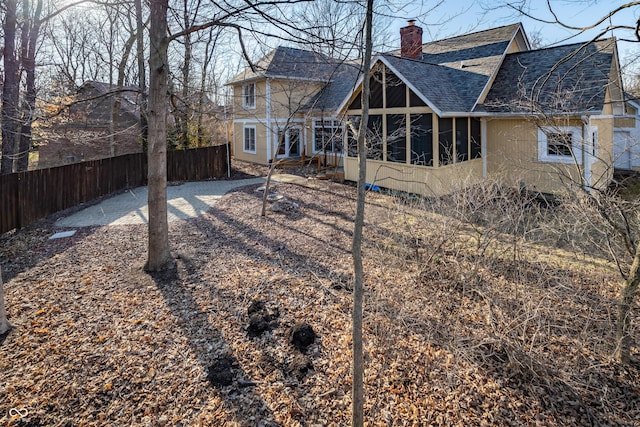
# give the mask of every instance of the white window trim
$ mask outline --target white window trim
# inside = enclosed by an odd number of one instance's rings
[[[548,163],[575,164],[582,164],[582,127],[549,127],[542,127],[538,129],[538,161]],[[547,133],[570,133],[572,136],[572,156],[550,155],[548,154]]]
[[[248,83],[243,85],[242,86],[242,102],[243,108],[248,109],[255,109],[256,107],[257,100],[256,89],[256,84],[254,83]],[[249,105],[246,101],[247,99],[246,88],[250,86],[253,87],[253,98],[252,96],[253,103]]]
[[[253,125],[244,125],[243,127],[242,138],[242,144],[243,152],[252,154],[256,154],[257,152],[257,127]],[[254,141],[254,149],[252,150],[247,149],[246,142],[246,130],[248,130],[249,129],[253,129]]]
[[[342,139],[343,147],[342,152],[338,153],[339,156],[344,156],[344,137],[346,130],[344,123],[339,120],[335,118],[326,118],[324,119],[314,119],[312,127],[312,150],[314,154],[323,153],[323,150],[316,150],[315,142],[316,138],[316,125],[320,122],[324,121],[328,121],[335,122],[336,128],[340,128],[342,133]]]

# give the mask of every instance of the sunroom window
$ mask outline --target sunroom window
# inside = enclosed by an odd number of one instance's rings
[[[337,120],[318,120],[314,122],[314,147],[313,145],[314,152],[321,152],[342,153],[343,149],[343,128],[341,123]]]

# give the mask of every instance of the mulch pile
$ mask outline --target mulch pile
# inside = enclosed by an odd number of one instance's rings
[[[140,225],[83,228],[70,238],[48,240],[56,230],[53,217],[0,238],[0,249],[8,313],[14,328],[0,343],[0,424],[14,426],[342,426],[350,424],[351,236],[355,212],[354,187],[319,181],[316,188],[277,183],[273,190],[292,202],[289,208],[260,217],[262,195],[253,185],[228,194],[202,217],[170,223],[170,241],[175,264],[156,275],[144,273],[147,227]],[[594,319],[586,332],[599,328],[603,342],[593,344],[580,334],[571,337],[561,325],[555,331],[540,317],[512,319],[508,307],[525,307],[526,289],[500,270],[476,269],[476,292],[469,289],[473,261],[434,245],[405,252],[382,239],[400,231],[389,225],[402,208],[389,196],[369,193],[367,217],[365,331],[366,417],[370,425],[640,425],[640,365],[621,366],[610,360],[614,331],[607,331],[608,314],[588,307],[588,294],[611,298],[597,290],[611,281],[611,274],[590,271],[559,287],[552,280],[532,290],[545,307],[576,307],[574,323],[586,312]],[[438,257],[428,256],[435,249],[443,251]]]

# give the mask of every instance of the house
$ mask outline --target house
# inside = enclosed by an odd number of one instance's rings
[[[640,100],[626,93],[625,114],[623,117],[616,117],[615,121],[614,136],[614,165],[616,170],[629,171],[633,170],[640,171]]]
[[[341,158],[343,139],[343,122],[336,116],[337,108],[344,97],[353,89],[359,69],[357,65],[337,60],[320,53],[287,47],[278,47],[259,61],[230,80],[227,84],[233,88],[233,151],[235,158],[261,164],[267,164],[277,159],[320,156],[326,164]]]
[[[106,83],[94,81],[87,81],[78,90],[71,105],[39,129],[43,139],[39,142],[39,168],[51,167],[86,160],[91,160],[118,155],[142,152],[140,140],[140,104],[138,87],[126,87],[120,91]],[[117,123],[111,124],[112,107],[117,100]]]
[[[520,23],[427,43],[422,42],[422,29],[411,20],[401,31],[401,49],[374,56],[369,74],[371,89],[368,139],[367,182],[386,188],[428,196],[446,194],[492,177],[501,179],[507,185],[523,186],[533,191],[555,193],[576,185],[589,189],[607,186],[612,177],[614,118],[624,116],[623,94],[615,39],[533,50]],[[342,130],[346,147],[342,150],[345,179],[357,181],[358,164],[353,131],[361,116],[362,75],[355,84],[327,77],[314,86],[307,86],[305,94],[309,99],[321,92],[339,95],[347,90],[334,112],[326,111],[334,121],[349,124]],[[268,85],[258,86],[256,75],[254,89],[246,88],[247,79],[236,80],[234,84],[245,109],[254,102],[257,124],[266,116],[258,105],[268,105]],[[246,131],[249,118],[241,115],[236,129],[243,137],[244,149],[251,148],[262,158],[270,159],[273,152],[264,152],[262,141],[269,137]],[[267,67],[275,69],[280,65],[275,54]],[[249,102],[244,101],[249,93],[254,98]]]

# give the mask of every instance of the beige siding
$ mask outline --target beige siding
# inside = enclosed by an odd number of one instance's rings
[[[287,117],[299,115],[300,112],[307,111],[304,108],[311,100],[314,95],[323,87],[317,83],[306,81],[293,81],[273,80],[270,85],[271,87],[271,117],[274,118],[286,119]]]
[[[264,142],[266,139],[266,126],[262,123],[254,121],[247,121],[245,122],[234,122],[234,130],[233,128],[234,142],[233,147],[234,157],[238,159],[255,163],[266,164],[267,162],[266,144]],[[244,126],[256,126],[256,154],[250,153],[244,151]]]
[[[598,133],[598,137],[595,162],[592,167],[592,174],[593,178],[592,185],[597,188],[606,188],[613,178],[613,170],[614,172],[613,161],[614,157],[613,152],[613,137],[614,123],[612,118],[592,118],[591,125],[597,127]]]
[[[233,107],[234,119],[249,119],[264,118],[266,115],[266,81],[260,81],[254,82],[256,86],[256,108],[247,108],[243,107],[242,92],[243,84],[237,85],[233,87]]]
[[[418,194],[429,197],[445,195],[459,190],[470,185],[476,184],[482,181],[482,162],[479,158],[474,160],[437,168],[368,160],[367,165],[367,173],[366,182],[385,188],[410,193]],[[345,165],[345,179],[352,181],[358,181],[358,158],[348,157],[344,159]]]
[[[519,186],[524,184],[528,189],[549,193],[558,193],[566,191],[568,186],[581,185],[583,170],[581,165],[545,162],[538,160],[538,124],[530,120],[516,119],[496,119],[487,121],[487,171],[490,177],[503,181],[507,185]],[[592,119],[592,125],[598,127],[598,159],[592,164],[592,182],[594,186],[605,186],[609,181],[612,170],[609,166],[612,158],[611,154],[613,145],[612,119]],[[582,126],[582,120],[564,120],[556,126]]]
[[[299,126],[303,131],[303,138],[300,155],[304,152],[307,157],[312,153],[312,140],[311,119],[307,117],[305,107],[316,93],[321,89],[322,85],[314,82],[304,81],[271,80],[267,85],[267,80],[255,81],[256,88],[256,108],[244,108],[242,96],[243,84],[233,86],[234,98],[234,125],[233,150],[235,158],[262,164],[266,164],[270,161],[267,148],[267,117],[271,131],[271,136],[270,140],[272,145],[271,158],[276,155],[277,138],[278,130],[288,126]],[[256,126],[256,154],[244,152],[244,134],[243,129],[244,125]],[[267,88],[270,95],[270,105],[269,114],[267,114]]]

